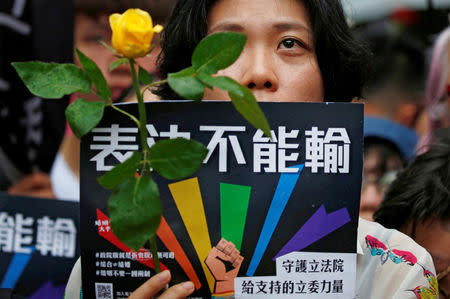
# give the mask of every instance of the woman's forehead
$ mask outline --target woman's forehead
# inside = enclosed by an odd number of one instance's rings
[[[303,4],[298,0],[218,0],[212,7],[208,16],[208,30],[214,29],[215,26],[224,24],[244,27],[253,25],[257,26],[267,24],[297,24],[304,27],[306,30],[311,31],[309,17]]]

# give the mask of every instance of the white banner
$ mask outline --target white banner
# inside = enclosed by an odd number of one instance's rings
[[[235,279],[235,298],[296,298],[300,297],[333,298],[343,298],[347,299],[355,297],[356,265],[356,254],[352,253],[327,253],[305,252],[294,252],[289,254],[282,256],[276,260],[277,276],[271,276],[239,277]]]

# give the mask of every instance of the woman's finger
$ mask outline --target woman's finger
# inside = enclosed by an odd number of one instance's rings
[[[171,278],[170,271],[166,270],[154,276],[148,280],[132,293],[129,297],[129,299],[148,299],[154,296],[168,284]],[[173,298],[178,298],[177,296]]]
[[[191,294],[194,290],[194,285],[191,281],[187,281],[173,286],[171,287],[160,296],[159,299],[181,299],[185,298]]]

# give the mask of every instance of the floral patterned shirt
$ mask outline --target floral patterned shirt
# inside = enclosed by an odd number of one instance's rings
[[[426,250],[404,234],[396,230],[391,229],[387,229],[377,223],[359,219],[358,236],[357,274],[356,289],[356,298],[367,299],[374,298],[391,298],[400,299],[413,298],[431,299],[438,298],[438,290],[435,270],[431,256]]]

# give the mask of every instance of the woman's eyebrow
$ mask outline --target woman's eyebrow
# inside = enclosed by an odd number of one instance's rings
[[[243,26],[237,23],[231,22],[221,22],[217,24],[208,31],[208,33],[211,33],[221,31],[222,31],[243,32],[244,30]]]
[[[305,25],[301,23],[297,22],[285,21],[277,22],[270,26],[279,32],[294,30],[295,31],[304,31],[308,33],[312,33],[311,29]],[[211,33],[219,31],[225,31],[242,32],[246,29],[240,23],[234,22],[224,21],[218,23],[209,30],[208,33]]]
[[[273,26],[276,30],[280,32],[293,30],[296,31],[305,31],[308,33],[312,33],[311,29],[301,23],[296,22],[292,22],[286,21],[288,22],[280,22],[273,24]]]

